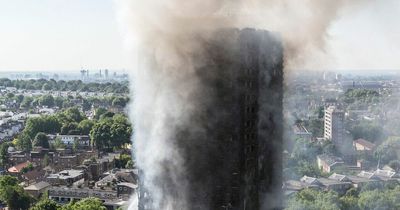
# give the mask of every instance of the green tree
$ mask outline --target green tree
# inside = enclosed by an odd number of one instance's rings
[[[60,108],[64,107],[63,106],[64,99],[61,97],[55,97],[54,100],[55,107],[56,106]]]
[[[4,167],[7,163],[8,162],[7,153],[9,146],[9,144],[7,143],[4,143],[0,144],[0,165]]]
[[[350,210],[360,210],[360,208],[358,206],[358,198],[354,196],[344,196],[340,198],[341,208],[341,209]]]
[[[28,209],[32,200],[32,198],[26,193],[24,191],[22,187],[18,185],[18,181],[15,177],[11,177],[11,176],[6,175],[4,176],[0,176],[0,200],[6,203],[9,209],[12,210],[19,210]]]
[[[399,197],[395,198],[391,195],[396,193],[391,192],[388,190],[383,191],[379,190],[373,190],[371,191],[366,191],[361,193],[358,201],[358,205],[360,209],[375,210],[384,210],[399,209],[400,205],[400,201],[399,203],[398,200]],[[400,191],[397,191],[397,196],[400,196]]]
[[[90,133],[92,144],[96,145],[96,147],[100,150],[107,148],[107,149],[111,148],[111,142],[112,138],[111,133],[111,129],[113,121],[109,117],[105,119],[101,120],[94,125]]]
[[[340,205],[339,196],[335,193],[331,191],[325,192],[309,189],[303,189],[303,190],[297,193],[293,198],[289,199],[288,204],[286,210],[301,210],[305,209],[310,210],[340,210]]]
[[[21,95],[17,95],[13,98],[17,101],[16,102],[20,104],[23,100],[24,99],[24,95],[23,95],[19,94]]]
[[[18,137],[15,142],[16,143],[16,147],[21,150],[25,152],[30,151],[31,151],[32,147],[32,142],[31,137],[24,132],[18,136]]]
[[[62,149],[66,148],[66,146],[62,141],[60,137],[56,137],[54,141],[54,145],[53,145],[55,149]]]
[[[90,109],[92,105],[87,99],[82,99],[82,109],[85,111],[91,110]]]
[[[94,118],[98,120],[99,119],[101,118],[99,117],[107,112],[108,111],[104,108],[97,108],[95,111],[95,113]]]
[[[46,153],[43,158],[42,164],[44,165],[42,166],[48,166],[50,162],[50,161],[49,157]]]
[[[34,138],[38,132],[51,133],[56,133],[60,132],[61,126],[62,126],[60,122],[55,115],[51,115],[47,116],[48,115],[44,115],[39,117],[28,118],[25,128],[23,132],[23,133],[28,134],[30,138]]]
[[[36,203],[33,207],[30,208],[30,210],[57,210],[61,208],[61,206],[59,205],[54,201],[47,198],[45,198]]]
[[[14,97],[15,95],[12,93],[7,93],[6,96],[9,100],[10,99]]]
[[[110,112],[109,111],[105,113],[100,116],[100,119],[107,118],[112,118],[115,114],[116,113]]]
[[[388,165],[393,169],[396,171],[400,171],[400,160],[393,160],[389,162]]]
[[[53,107],[55,105],[53,96],[51,95],[44,95],[40,97],[38,101],[40,103],[38,104],[42,106]]]
[[[99,199],[88,197],[90,198],[86,198],[75,203],[71,203],[62,207],[63,210],[106,210],[106,207],[103,206],[101,201]]]
[[[395,160],[399,159],[399,155],[398,151],[400,150],[400,137],[390,137],[380,145],[377,148],[374,153],[375,156],[378,161],[382,164],[386,164],[393,160]]]
[[[379,142],[384,139],[384,135],[382,126],[367,121],[363,121],[356,124],[350,128],[350,132],[353,138],[353,139],[357,139],[362,138],[372,142]]]
[[[47,84],[49,83],[44,83],[46,84],[43,84],[42,89],[43,90],[47,91],[52,89],[51,85]]]
[[[69,123],[65,123],[61,128],[61,134],[64,135],[69,134],[71,131],[79,129],[78,128],[78,124],[75,122],[67,122]]]
[[[70,107],[72,108],[68,108],[65,112],[64,110],[64,113],[69,122],[74,122],[78,123],[85,119],[86,118],[84,114],[82,112],[81,113],[77,107]]]
[[[122,168],[126,168],[128,162],[131,161],[132,161],[132,157],[130,155],[126,154],[121,154],[118,160],[117,161],[116,165],[118,166],[116,167]],[[132,163],[133,165],[133,162]]]
[[[87,119],[83,120],[79,123],[77,127],[80,131],[82,135],[88,135],[92,129],[95,123],[91,120],[90,120]]]
[[[126,163],[125,168],[129,169],[133,169],[135,166],[134,162],[132,161],[134,160],[130,160]]]
[[[26,96],[26,98],[25,96],[20,104],[20,107],[23,108],[27,109],[30,108],[33,101],[33,98],[28,96]]]
[[[112,145],[118,147],[120,147],[125,144],[129,144],[130,142],[131,137],[132,133],[132,128],[130,124],[127,121],[123,122],[116,121],[114,117],[113,123],[111,127]]]
[[[116,106],[122,107],[125,107],[127,103],[127,100],[123,97],[116,97],[114,100],[113,98],[112,105],[113,106],[115,107]]]
[[[49,143],[48,138],[46,134],[42,132],[39,132],[35,137],[33,142],[33,146],[37,146],[45,148],[49,148]]]

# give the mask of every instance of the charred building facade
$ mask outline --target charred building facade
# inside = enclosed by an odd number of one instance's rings
[[[195,74],[199,81],[199,94],[194,95],[191,99],[191,103],[197,104],[195,110],[190,115],[190,123],[174,129],[174,143],[177,147],[184,163],[184,173],[179,175],[185,182],[185,197],[187,209],[198,210],[242,210],[281,209],[281,162],[283,122],[282,106],[283,88],[283,49],[279,38],[270,32],[262,30],[246,29],[224,29],[213,33],[205,39],[201,40],[202,49],[190,56],[194,60]],[[170,182],[168,177],[172,174],[166,161],[164,171],[160,176],[157,184],[161,192],[169,197],[173,197],[180,194],[178,184]],[[139,197],[139,210],[153,210],[152,197],[146,189],[146,183],[142,180],[140,184]]]

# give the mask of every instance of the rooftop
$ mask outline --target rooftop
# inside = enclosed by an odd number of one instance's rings
[[[333,174],[330,176],[329,175],[329,179],[335,180],[338,181],[342,181],[340,182],[344,181],[347,182],[351,180],[345,175],[335,173]]]
[[[355,139],[354,143],[359,144],[367,148],[371,149],[375,147],[375,143],[374,145],[373,143],[361,138],[356,140]]]
[[[23,168],[27,167],[30,162],[26,161],[28,162],[21,163],[9,168],[8,171],[8,172],[13,173],[19,173]]]
[[[333,156],[334,155],[321,154],[323,155],[318,155],[317,158],[318,158],[326,163],[330,166],[334,166],[332,165],[339,163],[344,163],[343,159],[339,157]]]
[[[47,178],[54,179],[64,179],[75,178],[79,176],[83,175],[83,171],[81,170],[76,170],[73,169],[69,170],[64,170],[60,172],[54,174],[50,174]]]
[[[362,171],[356,176],[369,179],[378,179],[378,177],[372,172]]]
[[[342,182],[337,180],[325,178],[319,178],[318,181],[325,186],[337,185],[345,183],[352,183],[350,182]]]
[[[389,170],[384,170],[378,169],[373,173],[376,175],[380,177],[391,178],[397,177],[396,176],[396,172]]]
[[[320,184],[318,180],[317,179],[317,178],[305,176],[304,176],[299,180],[302,182],[309,184],[316,185]]]
[[[43,181],[30,185],[29,186],[24,188],[24,190],[29,190],[33,191],[36,190],[40,190],[50,186],[50,184],[46,182]]]

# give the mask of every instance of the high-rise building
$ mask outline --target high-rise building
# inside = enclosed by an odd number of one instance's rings
[[[176,144],[184,163],[184,174],[178,174],[182,179],[182,183],[172,182],[169,162],[164,163],[165,171],[161,172],[159,178],[151,184],[157,187],[158,199],[181,199],[179,190],[185,185],[186,204],[190,210],[254,210],[281,209],[281,192],[282,182],[281,177],[282,169],[281,165],[283,117],[282,112],[283,52],[280,39],[268,31],[248,29],[239,30],[235,29],[224,29],[214,33],[210,39],[204,42],[204,49],[193,56],[199,82],[195,84],[201,94],[192,96],[191,101],[197,102],[196,110],[190,113],[190,124],[183,125],[175,130],[174,146]],[[146,188],[146,181],[141,178],[139,186],[139,210],[156,209],[152,204],[152,196]]]
[[[105,78],[108,78],[109,74],[109,70],[107,69],[103,70],[105,71]]]
[[[336,148],[340,148],[343,146],[344,142],[345,135],[344,132],[344,111],[343,111],[339,109],[335,106],[330,106],[326,108],[325,107],[324,122],[324,138],[333,142],[333,144],[338,147]]]

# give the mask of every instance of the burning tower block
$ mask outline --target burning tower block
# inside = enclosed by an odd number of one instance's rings
[[[169,199],[184,200],[186,208],[169,203],[164,209],[219,210],[250,210],[281,209],[281,173],[282,117],[283,50],[280,40],[276,35],[264,30],[244,29],[221,29],[205,39],[200,39],[202,49],[190,56],[195,66],[195,74],[200,82],[198,86],[200,94],[195,95],[189,100],[197,104],[195,110],[190,115],[190,123],[182,125],[174,130],[174,136],[172,144],[176,145],[182,158],[184,170],[179,176],[184,180],[185,190],[183,199],[180,185],[170,181],[171,171],[167,161],[163,170],[159,176],[156,184],[162,195]],[[161,208],[152,206],[152,196],[146,188],[147,184],[142,179],[139,195],[139,210]]]

